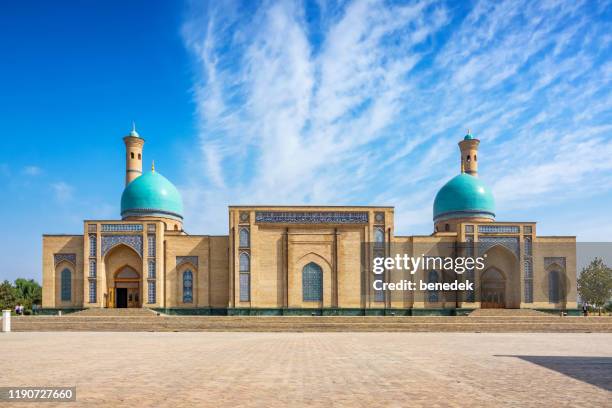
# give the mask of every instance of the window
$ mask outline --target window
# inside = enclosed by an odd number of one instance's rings
[[[531,256],[532,254],[532,244],[531,237],[529,236],[525,236],[524,239],[524,243],[525,255],[527,256]]]
[[[438,283],[438,272],[433,270],[428,272],[428,283]],[[432,291],[428,291],[428,301],[431,302],[438,302],[439,300],[438,292],[434,290]]]
[[[155,257],[156,255],[156,242],[155,235],[153,234],[148,234],[148,256],[151,257]]]
[[[524,299],[525,303],[533,303],[533,272],[532,263],[528,260],[524,260]]]
[[[155,281],[149,281],[148,284],[148,303],[151,304],[155,303],[156,301],[156,288]]]
[[[239,287],[240,293],[239,295],[240,301],[250,301],[250,259],[247,253],[244,252],[240,254],[239,261]]]
[[[240,301],[250,301],[250,278],[249,273],[240,273],[239,281],[240,291]]]
[[[95,234],[91,234],[89,237],[90,244],[89,251],[89,256],[92,257],[96,257],[97,251],[97,241],[96,236]]]
[[[248,229],[244,228],[241,228],[239,234],[239,247],[242,248],[248,248],[250,245],[250,240],[249,233]]]
[[[470,155],[468,155],[466,160],[468,163],[471,162],[471,158]]]
[[[138,156],[138,160],[141,160],[141,155],[139,152]]]
[[[96,277],[97,269],[96,261],[94,260],[90,260],[89,263],[89,276],[90,278],[94,278]]]
[[[559,276],[559,272],[555,270],[549,272],[549,303],[559,303],[560,299]]]
[[[96,303],[97,296],[96,289],[97,291],[96,284],[96,280],[93,279],[89,281],[89,303]]]
[[[149,260],[148,263],[148,279],[155,279],[156,277],[156,264],[155,260]]]
[[[244,252],[240,254],[239,264],[239,268],[240,272],[249,272],[250,270],[250,261],[249,256],[248,254]]]
[[[192,303],[193,299],[193,276],[192,271],[188,270],[184,272],[183,273],[183,303]]]
[[[477,156],[475,153],[474,157],[474,161],[477,161]]]
[[[374,229],[375,247],[384,247],[384,243],[385,239],[384,234],[384,230],[381,228],[376,228]]]
[[[450,225],[449,224],[445,224],[445,230],[447,233],[450,229]]]
[[[322,301],[322,292],[323,288],[322,281],[323,275],[321,267],[315,263],[312,262],[304,266],[302,273],[303,301]]]
[[[134,159],[134,152],[132,152],[130,153],[131,159]]]
[[[61,300],[64,301],[70,301],[71,299],[71,271],[67,268],[61,271]]]

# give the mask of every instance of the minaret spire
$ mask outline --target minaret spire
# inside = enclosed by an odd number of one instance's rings
[[[126,186],[132,181],[142,174],[142,157],[144,141],[136,130],[135,123],[133,120],[132,125],[132,130],[123,139],[126,150],[126,175],[125,182]]]
[[[151,171],[154,172],[155,172],[155,164],[154,160],[152,160],[152,164]]]
[[[471,129],[468,128],[467,133],[464,137],[459,143],[461,154],[461,173],[466,173],[474,176],[478,176],[478,147],[480,142],[478,139],[474,138],[471,132]]]

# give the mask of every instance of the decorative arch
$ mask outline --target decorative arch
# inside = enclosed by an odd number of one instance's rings
[[[101,253],[103,258],[110,252],[118,246],[123,245],[134,250],[142,259],[143,253],[143,239],[141,235],[103,235],[102,238]]]
[[[518,259],[519,253],[519,239],[516,237],[498,237],[485,236],[479,237],[477,245],[479,249],[479,253],[483,254],[488,252],[494,248],[500,248],[511,253],[514,257]]]
[[[54,254],[54,264],[56,268],[61,262],[66,262],[70,263],[74,267],[76,267],[76,254],[74,253],[58,253]]]
[[[317,263],[325,269],[325,266],[331,270],[332,266],[325,258],[318,254],[314,252],[310,252],[297,259],[296,265],[300,268],[303,268],[307,263],[312,262]]]
[[[131,266],[127,264],[123,266],[117,269],[117,270],[114,274],[114,279],[132,279],[130,280],[140,279],[140,275],[137,270],[136,270],[132,267]]]
[[[198,302],[197,297],[198,273],[197,263],[195,264],[187,260],[185,260],[176,265],[176,284],[173,288],[176,294],[177,303],[195,304]],[[191,279],[189,279],[188,273],[191,273]]]

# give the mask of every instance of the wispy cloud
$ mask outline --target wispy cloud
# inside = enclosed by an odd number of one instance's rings
[[[437,188],[459,170],[456,141],[469,126],[482,141],[481,168],[483,178],[495,189],[499,215],[512,210],[542,206],[550,199],[571,200],[587,191],[593,195],[609,182],[612,173],[609,158],[611,153],[612,69],[609,59],[611,44],[605,22],[611,4],[587,2],[475,2],[468,10],[451,3],[424,1],[401,4],[365,0],[344,3],[258,2],[193,2],[182,35],[198,66],[194,95],[198,109],[201,161],[185,189],[189,223],[199,228],[220,231],[225,225],[227,203],[319,204],[396,204],[397,230],[406,233],[431,227],[431,204]]]
[[[37,176],[41,174],[42,173],[42,169],[40,167],[32,165],[28,165],[23,168],[23,173],[28,176]]]
[[[54,195],[55,200],[60,203],[65,203],[71,200],[73,196],[74,188],[70,185],[63,181],[59,181],[51,184],[51,188]]]

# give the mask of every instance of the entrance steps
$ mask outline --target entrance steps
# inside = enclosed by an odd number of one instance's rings
[[[506,316],[417,316],[410,317],[374,316],[314,316],[310,317],[294,316],[265,317],[261,316],[176,316],[156,315],[149,310],[148,314],[131,316],[95,315],[88,315],[84,312],[57,316],[16,316],[12,318],[13,331],[108,331],[125,332],[148,331],[215,331],[224,332],[233,331],[256,332],[569,332],[601,332],[612,333],[612,317],[564,317],[549,315],[539,316],[517,316],[510,318]],[[131,313],[122,310],[119,313]],[[112,313],[103,311],[98,313]]]
[[[76,312],[71,314],[71,316],[86,316],[109,317],[136,317],[140,316],[145,317],[152,317],[156,316],[156,312],[150,309],[146,308],[91,308]]]
[[[474,317],[537,317],[550,317],[555,315],[547,313],[538,311],[531,309],[476,309],[469,314],[469,316]]]

